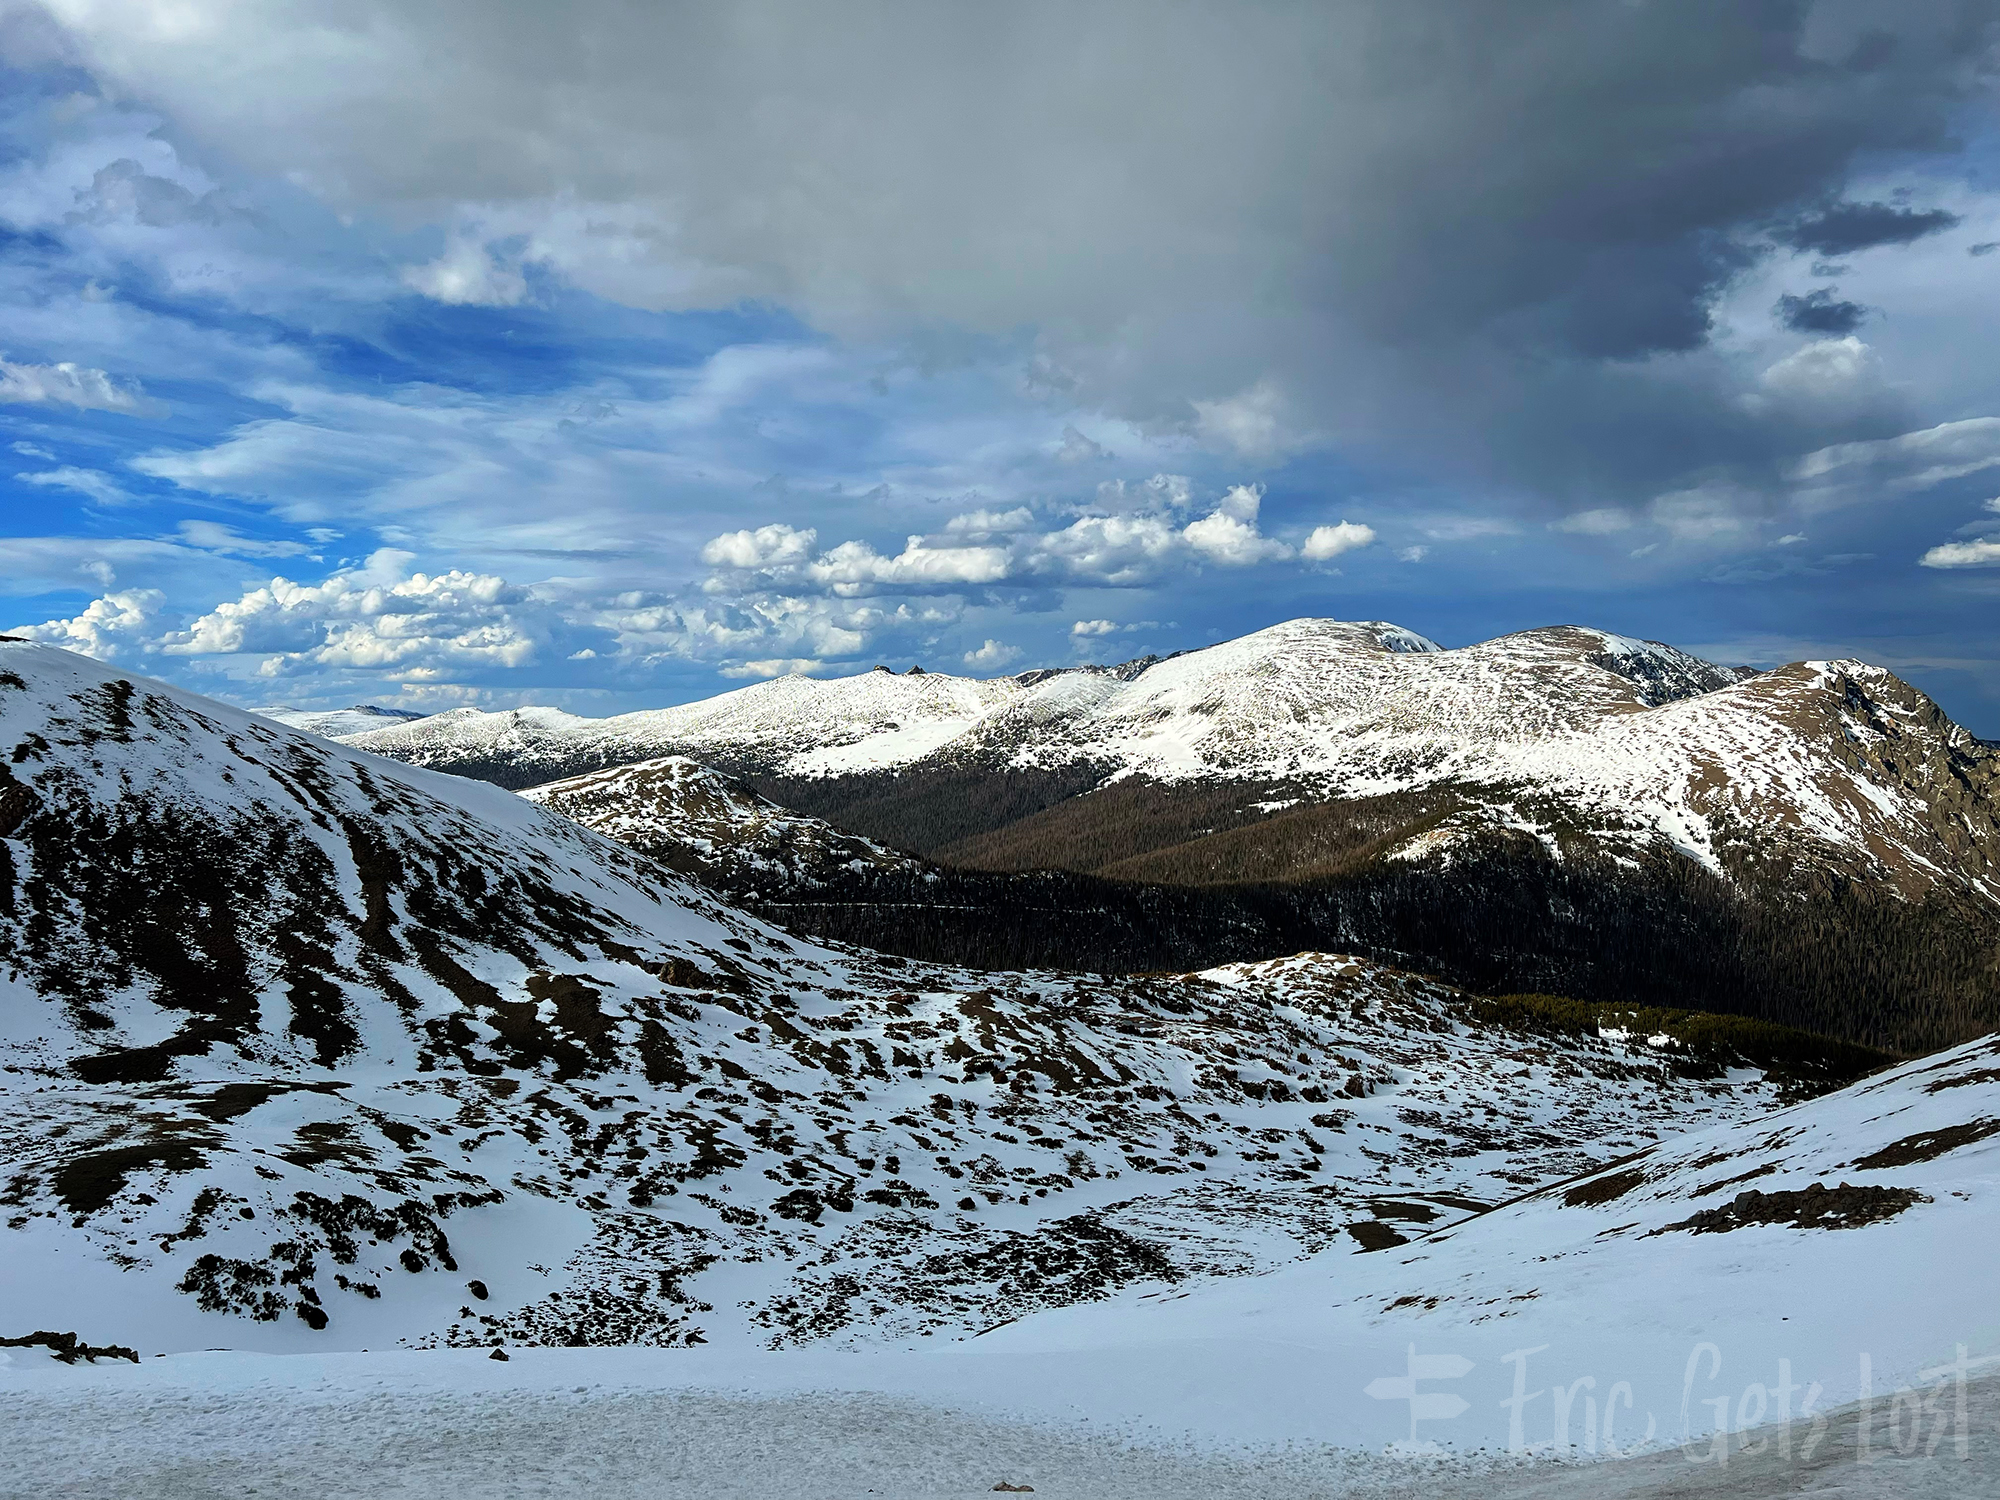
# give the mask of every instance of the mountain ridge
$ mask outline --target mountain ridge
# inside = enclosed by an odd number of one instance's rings
[[[792,890],[723,883],[793,925],[918,956],[1104,968],[1196,967],[1311,946],[1360,952],[1471,987],[1688,1002],[1915,1052],[1962,1039],[2000,1020],[2000,756],[1889,671],[1857,662],[1796,663],[1764,672],[1721,667],[1668,647],[1575,627],[1550,627],[1451,651],[1384,624],[1296,621],[1120,676],[1101,671],[974,683],[931,675],[762,685],[672,713],[676,747],[773,802],[888,850],[911,851],[934,865],[922,879],[875,862]],[[472,772],[452,724],[501,724],[478,716],[368,736],[354,743]],[[503,746],[489,734],[477,754],[507,756],[517,782],[555,768],[549,738]],[[1061,920],[975,920],[1014,904]]]

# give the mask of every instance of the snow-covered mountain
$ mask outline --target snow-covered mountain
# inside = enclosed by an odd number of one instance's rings
[[[1126,668],[1090,667],[981,680],[882,669],[838,679],[783,677],[681,707],[590,720],[548,709],[454,710],[409,725],[377,728],[363,747],[441,769],[506,764],[525,776],[590,760],[635,760],[674,752],[720,768],[791,777],[829,776],[911,766],[935,757],[977,757],[1020,768],[1081,761],[1128,773],[1175,780],[1215,775],[1266,780],[1307,772],[1330,776],[1347,770],[1355,739],[1392,737],[1503,742],[1541,740],[1591,727],[1601,719],[1716,690],[1751,674],[1706,663],[1666,646],[1569,627],[1528,632],[1453,651],[1389,623],[1295,620],[1216,646]]]
[[[1857,662],[1800,662],[1762,673],[1710,664],[1667,646],[1570,626],[1531,631],[1452,651],[1387,624],[1300,620],[1166,660],[981,681],[873,672],[839,680],[781,679],[684,707],[591,722],[543,711],[456,712],[352,741],[411,762],[521,785],[663,753],[693,757],[795,811],[965,871],[1061,870],[1107,879],[1043,925],[1040,949],[1006,936],[1005,955],[1089,967],[1093,946],[1130,956],[1132,968],[1187,967],[1303,946],[1364,951],[1482,988],[1534,989],[1738,1010],[1911,1050],[1943,1045],[2000,1022],[2000,750],[1970,735],[1894,674]],[[925,957],[983,951],[973,935],[914,895],[858,874],[854,888],[787,919]]]
[[[1802,859],[1917,896],[1940,882],[2000,901],[2000,757],[1891,673],[1856,662],[1799,663],[1763,674],[1716,666],[1662,645],[1569,626],[1530,631],[1451,651],[1390,625],[1302,619],[1152,664],[1134,675],[1095,669],[981,681],[878,671],[842,679],[783,678],[683,707],[588,721],[548,710],[458,711],[353,738],[356,745],[414,763],[527,785],[595,765],[681,754],[729,774],[792,783],[977,771],[1053,777],[1080,791],[1134,779],[1148,784],[1239,783],[1295,789],[1269,808],[1453,788],[1464,804],[1395,852],[1404,859],[1440,858],[1482,829],[1526,830],[1558,853],[1566,833],[1624,852],[1671,847],[1721,875],[1742,857],[1778,867]]]
[[[305,710],[282,706],[263,706],[251,711],[275,722],[329,738],[352,736],[422,719],[428,716],[414,711],[363,704],[340,710]]]
[[[1352,959],[1311,956],[1208,973],[1131,979],[966,972],[800,941],[743,915],[655,862],[503,790],[396,764],[42,645],[0,641],[0,1203],[0,1327],[77,1329],[87,1340],[172,1348],[603,1342],[748,1346],[965,1334],[1034,1309],[1273,1266],[1325,1247],[1387,1244],[1704,1123],[1737,1119],[1871,1065],[1866,1056],[1746,1027],[1715,1042],[1666,1018],[1610,1035]]]

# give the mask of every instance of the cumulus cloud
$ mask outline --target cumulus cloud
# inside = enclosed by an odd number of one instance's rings
[[[1113,621],[1101,619],[1075,621],[1069,630],[1073,637],[1086,638],[1105,636],[1112,634],[1119,628]]]
[[[2000,565],[2000,538],[1943,544],[1929,549],[1919,561],[1922,566],[1941,569]]]
[[[55,645],[100,659],[110,660],[147,645],[158,628],[165,595],[154,589],[135,589],[100,596],[75,617],[12,628],[10,634]]]
[[[1006,511],[980,509],[954,516],[946,524],[944,530],[947,535],[984,537],[1017,533],[1032,530],[1036,523],[1034,512],[1026,507],[1016,507]]]
[[[263,656],[270,676],[307,662],[322,668],[376,672],[415,682],[440,680],[470,670],[520,667],[533,659],[547,639],[547,623],[525,592],[494,576],[462,572],[401,574],[410,554],[384,548],[361,569],[336,573],[318,585],[299,584],[280,577],[217,606],[160,642],[165,654],[185,656]]]
[[[65,405],[81,410],[98,410],[136,416],[155,416],[164,413],[163,405],[146,397],[136,386],[117,382],[105,371],[68,362],[42,365],[13,363],[0,357],[0,402],[37,405]]]
[[[1335,525],[1323,525],[1314,529],[1301,547],[1301,554],[1310,560],[1324,561],[1373,544],[1377,538],[1374,529],[1366,525],[1344,520]]]
[[[1142,484],[1108,483],[1098,490],[1112,513],[1087,513],[1060,525],[1041,526],[1026,506],[1004,511],[981,509],[955,515],[934,535],[909,535],[899,553],[885,554],[863,540],[850,540],[815,552],[816,533],[778,524],[717,536],[702,548],[703,559],[730,574],[710,581],[710,592],[741,591],[744,573],[757,574],[775,588],[819,588],[848,599],[894,591],[959,591],[1006,585],[1072,583],[1132,587],[1155,581],[1174,570],[1206,565],[1237,568],[1290,559],[1295,549],[1259,530],[1262,488],[1255,485],[1234,485],[1195,520],[1181,519],[1193,506],[1192,483],[1184,476],[1158,475]],[[1327,528],[1318,545],[1344,552],[1373,539],[1372,530],[1343,523],[1349,529]]]
[[[823,668],[824,663],[812,658],[787,657],[753,660],[722,667],[719,675],[733,679],[768,679],[782,676],[805,675]]]
[[[1844,399],[1879,379],[1880,360],[1869,344],[1851,336],[1818,340],[1805,345],[1768,366],[1758,379],[1765,394],[1796,400],[1824,402]]]
[[[1016,648],[992,638],[987,638],[979,648],[963,653],[964,664],[979,670],[996,671],[1020,658],[1021,652]]]
[[[1260,534],[1257,526],[1262,496],[1262,486],[1238,486],[1231,489],[1211,514],[1182,528],[1181,537],[1199,555],[1224,566],[1241,567],[1263,562],[1282,560],[1292,556],[1291,546]]]
[[[724,534],[713,539],[704,546],[701,553],[702,560],[712,566],[746,569],[756,569],[804,561],[811,553],[818,533],[813,528],[799,529],[779,523]]]

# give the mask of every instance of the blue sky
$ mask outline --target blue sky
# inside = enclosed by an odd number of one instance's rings
[[[1189,648],[1301,614],[1390,619],[1453,645],[1543,623],[1584,622],[1744,662],[1855,654],[1902,672],[1978,733],[2000,737],[2000,226],[1989,86],[1993,15],[1983,4],[1795,6],[1525,4],[1496,37],[1403,35],[1396,7],[1176,8],[1168,25],[1116,4],[952,19],[947,8],[856,7],[838,32],[811,6],[529,10],[436,3],[287,7],[70,0],[0,9],[0,623],[243,703],[554,704],[592,713],[687,700],[783,671],[850,672],[878,661],[981,674]]]

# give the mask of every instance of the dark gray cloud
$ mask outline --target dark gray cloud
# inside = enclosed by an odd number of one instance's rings
[[[483,0],[305,0],[277,9],[203,0],[46,0],[84,67],[167,115],[170,132],[204,159],[289,178],[348,210],[521,246],[551,275],[646,308],[780,302],[834,334],[932,347],[965,334],[1032,341],[1039,381],[1113,416],[1292,452],[1274,424],[1440,475],[1566,504],[1580,492],[1640,494],[1717,463],[1776,462],[1781,446],[1862,435],[1744,417],[1733,376],[1702,363],[1717,301],[1777,239],[1825,255],[1911,240],[1944,226],[1943,210],[1848,200],[1853,168],[1957,150],[1961,117],[1988,88],[2000,0],[1516,0],[1416,5],[1400,0],[1239,3],[1026,0],[1005,6],[743,0],[725,6],[594,0],[563,6]]]
[[[1773,312],[1782,325],[1796,332],[1825,336],[1841,336],[1855,332],[1867,318],[1870,309],[1856,302],[1836,299],[1837,288],[1818,288],[1804,295],[1785,294],[1780,297]]]
[[[1961,216],[1944,209],[1918,210],[1882,202],[1837,202],[1782,227],[1774,236],[1780,244],[1826,256],[1842,256],[1885,245],[1902,245],[1961,224]]]

